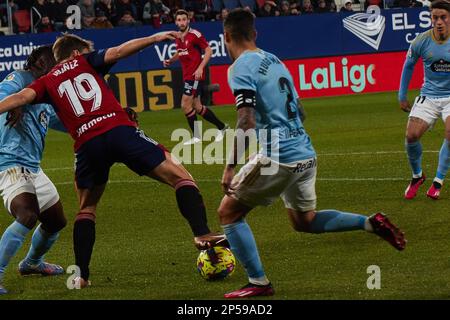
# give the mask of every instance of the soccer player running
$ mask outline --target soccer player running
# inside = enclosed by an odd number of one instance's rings
[[[96,209],[107,183],[110,167],[116,162],[122,162],[139,175],[143,175],[153,178],[169,185],[175,189],[177,203],[180,211],[187,220],[193,232],[195,245],[199,248],[207,248],[218,242],[225,242],[225,236],[210,232],[207,223],[206,211],[202,197],[192,177],[185,168],[172,161],[170,154],[163,147],[136,128],[135,122],[131,121],[107,85],[103,77],[118,60],[129,56],[157,42],[175,39],[177,32],[167,32],[147,37],[130,40],[118,46],[103,50],[95,51],[91,42],[74,35],[67,34],[57,39],[53,46],[53,52],[58,64],[46,75],[35,81],[27,88],[0,101],[0,113],[4,112],[28,103],[50,101],[55,107],[59,117],[75,141],[74,147],[76,155],[75,173],[76,185],[80,207],[76,217],[73,232],[75,261],[82,274],[74,280],[74,286],[82,288],[89,285],[89,266],[95,240],[95,231]]]
[[[403,68],[398,96],[400,107],[404,112],[409,112],[409,118],[406,130],[406,138],[405,145],[408,158],[413,174],[412,179],[405,191],[404,198],[413,199],[426,178],[422,170],[422,147],[420,139],[426,131],[432,127],[437,119],[441,118],[445,124],[445,138],[442,144],[439,154],[437,172],[432,184],[426,193],[428,197],[435,199],[439,198],[443,183],[450,164],[450,116],[450,69],[450,2],[446,0],[438,0],[431,3],[431,11],[432,29],[418,35],[410,45]],[[420,57],[422,58],[424,67],[424,82],[419,95],[416,99],[412,109],[407,98],[408,85],[411,79],[415,65]]]
[[[27,105],[10,113],[0,115],[0,189],[4,202],[5,207],[15,220],[4,232],[0,241],[0,295],[8,293],[3,284],[5,270],[11,260],[23,244],[27,235],[40,220],[40,223],[32,235],[31,246],[25,259],[21,261],[18,268],[21,275],[29,274],[58,275],[65,272],[61,266],[44,262],[43,257],[50,249],[57,239],[60,231],[66,226],[66,220],[58,193],[54,185],[40,167],[46,134],[49,127],[62,131],[65,131],[54,111],[52,106],[45,104]],[[43,46],[33,50],[27,60],[25,70],[15,71],[9,74],[0,84],[0,100],[20,91],[30,84],[37,78],[47,73],[55,64],[51,46]]]
[[[163,62],[164,66],[168,67],[175,61],[179,59],[182,66],[183,73],[184,87],[181,102],[182,109],[187,119],[189,126],[193,133],[193,138],[183,144],[188,145],[197,143],[201,141],[198,130],[195,129],[195,123],[197,120],[197,114],[201,115],[204,119],[216,126],[219,131],[215,137],[215,141],[221,141],[228,126],[218,119],[214,113],[208,108],[202,104],[200,95],[203,89],[206,74],[204,70],[212,55],[212,50],[203,35],[198,31],[190,27],[190,21],[188,17],[188,13],[184,10],[178,10],[175,14],[175,22],[181,33],[181,36],[175,40],[177,51],[175,55]],[[202,50],[204,50],[204,56],[202,59]]]
[[[380,212],[368,217],[363,215],[333,210],[316,211],[315,181],[316,177],[316,154],[302,123],[305,115],[293,83],[292,77],[282,62],[274,55],[257,48],[253,14],[245,10],[235,8],[224,21],[224,34],[226,47],[233,62],[228,73],[228,81],[236,100],[236,106],[238,114],[237,127],[245,133],[256,128],[259,137],[263,136],[262,128],[272,128],[272,141],[260,141],[262,150],[235,175],[235,166],[247,147],[237,146],[238,137],[235,137],[233,152],[224,170],[222,181],[223,190],[225,194],[218,210],[220,222],[233,252],[244,267],[250,282],[241,289],[225,294],[225,298],[236,298],[274,294],[273,288],[265,274],[251,229],[244,218],[257,205],[268,205],[279,197],[283,200],[293,227],[296,231],[314,233],[361,230],[375,233],[399,250],[404,250],[406,243],[403,233]],[[268,167],[278,163],[279,169],[272,175],[264,175],[261,169]],[[274,139],[278,139],[279,150],[271,149]],[[274,154],[279,154],[279,163],[271,159]]]

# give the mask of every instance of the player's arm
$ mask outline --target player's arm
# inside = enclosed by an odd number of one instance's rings
[[[168,67],[169,66],[173,63],[179,59],[179,53],[177,52],[169,59],[164,60],[163,63],[164,67]]]
[[[224,171],[222,179],[222,188],[225,194],[229,194],[234,173],[235,168],[238,162],[245,154],[249,145],[249,137],[248,130],[254,130],[256,126],[255,107],[256,96],[255,91],[243,89],[235,91],[236,101],[236,105],[238,113],[238,118],[236,128],[237,130],[234,138],[233,145],[231,149],[231,153]],[[243,141],[237,137],[241,134],[245,134],[244,146],[238,145]]]
[[[67,133],[68,131],[64,125],[62,123],[57,115],[54,111],[53,109],[52,110],[49,117],[49,127],[54,130],[62,132]],[[51,108],[53,108],[54,107],[48,106]]]
[[[134,39],[126,42],[118,46],[107,49],[105,53],[104,60],[105,64],[111,64],[116,62],[121,59],[125,58],[155,43],[167,40],[175,40],[179,34],[176,32],[164,32],[162,33],[158,33],[154,35],[146,37]]]
[[[34,101],[36,97],[36,93],[33,89],[29,88],[25,88],[19,92],[11,95],[7,97],[0,101],[0,114],[7,112],[16,108],[30,104]]]
[[[407,98],[407,93],[409,84],[413,74],[415,64],[417,63],[419,57],[418,52],[416,41],[411,44],[411,45],[408,51],[403,67],[398,95],[399,104],[401,109],[406,112],[410,112],[411,108],[410,104]]]
[[[202,36],[196,38],[196,44],[204,51],[204,55],[202,60],[193,75],[196,80],[200,80],[201,79],[203,75],[204,69],[208,63],[211,58],[212,54],[212,50],[208,43],[203,35],[200,35]]]

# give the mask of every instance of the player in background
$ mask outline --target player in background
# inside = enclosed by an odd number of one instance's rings
[[[31,246],[26,257],[19,263],[19,272],[23,275],[31,274],[56,275],[64,273],[63,267],[42,261],[43,257],[57,240],[59,233],[66,225],[66,220],[57,190],[53,184],[40,167],[46,134],[49,127],[61,131],[66,131],[55,114],[53,107],[47,104],[26,105],[21,109],[17,109],[7,114],[0,115],[0,189],[6,209],[16,219],[4,232],[0,241],[0,294],[6,294],[7,290],[2,286],[6,268],[24,242],[27,235],[39,221],[40,223],[32,235]],[[37,78],[47,73],[55,64],[51,46],[43,46],[33,50],[27,60],[25,70],[11,72],[0,84],[0,100],[20,91],[25,88]]]
[[[104,80],[104,76],[117,61],[133,54],[157,42],[174,39],[179,34],[175,32],[166,32],[147,37],[130,40],[116,47],[95,51],[91,42],[74,35],[67,34],[57,39],[53,46],[53,51],[57,64],[48,74],[33,82],[28,88],[6,98],[0,102],[0,114],[31,102],[51,101],[55,107],[59,117],[75,141],[74,147],[76,155],[75,174],[76,184],[80,207],[75,220],[73,234],[76,265],[80,267],[81,275],[74,280],[74,286],[82,288],[89,285],[89,266],[95,240],[95,231],[96,209],[107,183],[110,167],[116,162],[122,162],[139,175],[144,175],[169,185],[175,189],[176,199],[180,212],[188,222],[194,235],[194,242],[198,249],[207,248],[219,242],[225,243],[226,239],[222,234],[211,233],[207,223],[206,211],[202,197],[192,177],[184,167],[172,161],[170,154],[165,148],[144,134],[128,116]]]
[[[403,68],[398,96],[400,107],[404,112],[409,112],[409,118],[406,130],[405,148],[412,171],[412,179],[403,196],[407,199],[413,199],[426,178],[422,170],[422,146],[420,140],[424,133],[433,126],[437,119],[441,118],[445,125],[445,138],[442,144],[439,154],[437,171],[433,182],[427,192],[427,196],[433,199],[438,199],[450,164],[450,106],[450,2],[446,0],[432,1],[431,10],[432,29],[418,35],[410,45]],[[408,85],[411,79],[415,65],[419,58],[423,58],[424,72],[424,81],[419,95],[416,99],[412,108],[407,98]]]
[[[175,14],[175,22],[182,36],[175,40],[177,50],[176,54],[162,63],[167,67],[177,60],[180,60],[183,72],[184,88],[181,103],[182,109],[187,119],[189,126],[193,133],[193,138],[185,143],[185,145],[193,144],[201,141],[197,134],[201,134],[195,128],[195,123],[197,120],[197,114],[201,115],[204,119],[216,126],[219,131],[215,137],[215,141],[221,141],[223,138],[224,131],[229,127],[217,118],[213,111],[202,104],[200,95],[205,84],[205,79],[206,73],[204,70],[212,55],[212,50],[203,35],[198,31],[190,27],[190,21],[188,17],[188,13],[184,10],[178,10]],[[202,50],[204,50],[204,56],[202,59]]]
[[[373,232],[387,241],[398,250],[404,250],[406,242],[403,233],[389,221],[383,213],[377,213],[369,217],[363,215],[335,210],[316,211],[315,181],[316,177],[316,154],[302,123],[304,115],[291,75],[282,62],[274,55],[257,48],[253,14],[243,9],[235,9],[224,19],[224,35],[226,47],[233,62],[228,71],[228,81],[236,100],[236,106],[238,114],[237,128],[247,132],[256,128],[260,138],[263,128],[271,128],[276,136],[269,142],[260,140],[262,151],[242,167],[236,176],[235,167],[247,147],[238,147],[235,138],[233,151],[224,171],[222,179],[222,187],[225,194],[218,210],[220,222],[233,252],[244,267],[248,275],[249,283],[241,289],[225,294],[225,298],[236,298],[267,295],[272,295],[274,291],[264,271],[252,232],[244,217],[257,205],[268,205],[279,197],[283,200],[293,228],[300,232],[316,233],[361,230]],[[275,153],[279,154],[278,171],[271,175],[264,175],[261,169],[270,166]],[[278,137],[279,149],[270,150],[271,142]]]

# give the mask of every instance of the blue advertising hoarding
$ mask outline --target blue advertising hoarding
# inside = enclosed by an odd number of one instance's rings
[[[283,60],[315,57],[338,56],[348,54],[358,54],[407,50],[409,44],[417,34],[431,28],[430,14],[428,8],[412,8],[410,9],[399,9],[383,10],[378,14],[360,12],[346,13],[313,14],[287,17],[257,18],[256,23],[258,34],[257,42],[260,47],[277,55]],[[5,77],[11,70],[21,68],[27,56],[34,46],[55,42],[58,33],[6,36],[0,38],[0,78]],[[112,73],[162,69],[162,61],[174,53],[175,49],[174,43],[160,43],[118,63],[111,71]],[[134,28],[118,28],[106,30],[85,30],[77,33],[81,36],[94,41],[95,47],[99,49],[113,46],[134,38],[148,35],[162,31],[175,29],[175,25],[165,25],[156,30],[149,26]],[[196,23],[192,26],[201,31],[210,43],[213,50],[212,65],[221,65],[230,63],[223,41],[223,34],[221,22],[208,22],[206,23]]]

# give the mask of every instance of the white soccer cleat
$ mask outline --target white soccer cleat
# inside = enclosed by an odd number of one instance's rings
[[[185,145],[191,145],[201,142],[201,140],[199,138],[195,137],[193,137],[193,138],[189,140],[182,144]]]
[[[91,286],[91,281],[87,281],[80,277],[75,277],[72,281],[73,288],[77,289],[81,289],[85,288],[89,286]]]

